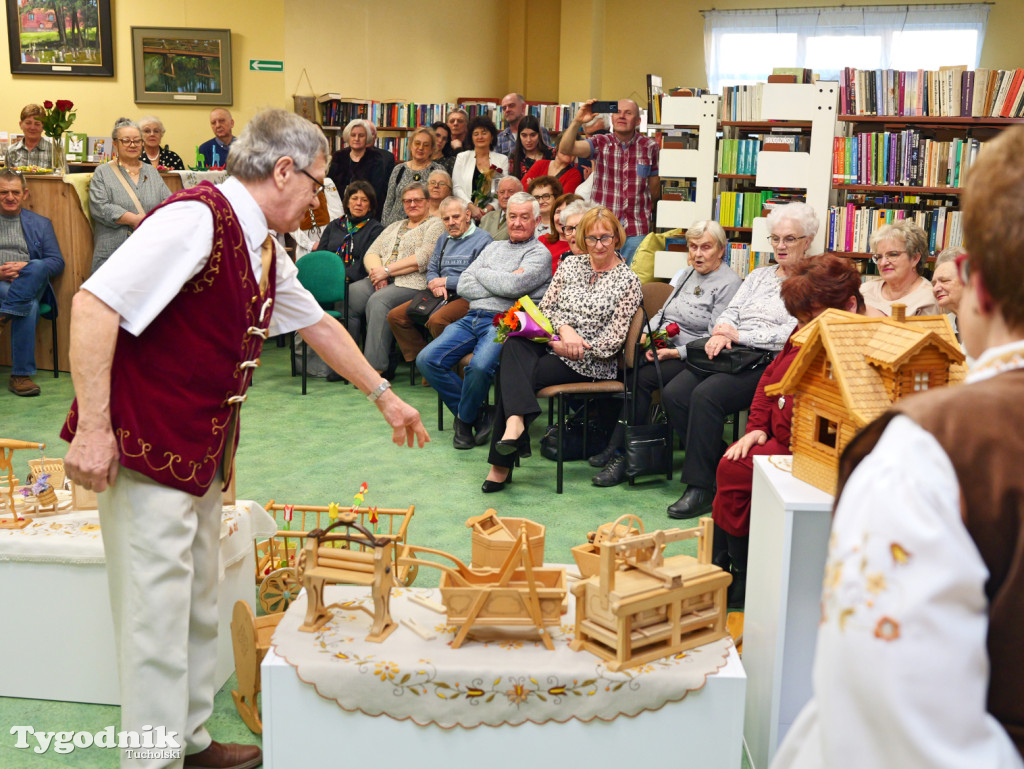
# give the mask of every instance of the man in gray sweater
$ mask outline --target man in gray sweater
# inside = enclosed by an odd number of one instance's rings
[[[456,449],[467,449],[489,442],[490,411],[482,407],[499,361],[501,346],[494,341],[497,331],[493,321],[495,315],[506,312],[516,300],[525,295],[537,300],[543,295],[551,278],[551,254],[535,236],[535,230],[540,221],[539,203],[530,195],[521,191],[510,198],[507,209],[509,241],[496,241],[487,246],[460,276],[457,289],[459,296],[469,301],[469,311],[464,317],[448,326],[441,335],[420,352],[416,360],[421,372],[455,416],[454,445]],[[454,370],[461,357],[473,352],[472,360],[465,370],[465,377],[462,381]]]

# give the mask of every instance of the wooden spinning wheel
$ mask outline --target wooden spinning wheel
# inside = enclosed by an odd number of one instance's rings
[[[298,595],[302,587],[298,577],[296,569],[288,567],[274,570],[264,578],[259,587],[258,597],[261,608],[268,614],[285,611],[291,603]]]

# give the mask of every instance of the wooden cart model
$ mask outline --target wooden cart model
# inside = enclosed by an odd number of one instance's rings
[[[306,619],[298,628],[307,633],[314,633],[331,619],[331,608],[338,606],[346,610],[364,611],[374,619],[365,640],[379,643],[389,636],[398,625],[391,618],[391,589],[395,583],[395,543],[393,535],[383,534],[375,536],[357,522],[355,513],[342,513],[337,520],[325,529],[315,529],[307,534],[297,565],[299,579],[306,591]],[[370,587],[373,598],[373,612],[361,605],[345,604],[324,605],[324,589],[328,584],[359,585]],[[362,546],[358,550],[331,545],[344,542]],[[349,530],[343,534],[330,534],[339,526]]]
[[[474,570],[449,553],[429,548],[405,545],[398,563],[410,566],[426,566],[441,569],[440,590],[449,623],[461,627],[450,645],[459,649],[474,626],[535,626],[546,648],[552,651],[554,647],[546,626],[560,624],[560,617],[565,612],[566,581],[564,568],[539,567],[534,565],[529,538],[525,529],[521,529],[499,570]],[[420,554],[429,554],[450,560],[455,567],[416,557]]]
[[[469,518],[465,523],[466,527],[471,529],[471,568],[480,569],[499,569],[504,563],[510,550],[514,548],[520,532],[524,531],[528,538],[533,564],[544,564],[545,534],[545,526],[528,519],[520,518],[499,517],[495,509],[488,509],[482,515]]]
[[[604,659],[609,670],[616,671],[642,664],[726,637],[727,589],[732,576],[711,563],[712,521],[705,517],[697,527],[685,530],[669,529],[627,537],[601,547],[598,574],[578,582],[572,589],[576,602],[575,637],[570,646],[574,651],[587,650]],[[662,551],[666,543],[698,538],[698,557],[679,555],[665,558]]]
[[[288,509],[297,521],[295,530],[278,530],[275,535],[255,545],[257,597],[263,610],[268,613],[284,611],[301,589],[295,567],[297,550],[309,531],[328,525],[330,508],[326,506],[298,505],[286,505],[270,500],[264,508],[273,516]],[[358,523],[367,528],[374,526],[370,518],[375,514],[378,520],[375,528],[393,539],[397,546],[406,541],[407,529],[415,509],[412,505],[405,509],[392,509],[357,507],[354,512]],[[398,568],[396,563],[396,578],[401,584],[411,585],[416,575],[415,569]],[[338,546],[362,549],[366,547],[349,541]],[[344,507],[340,514],[350,513]]]

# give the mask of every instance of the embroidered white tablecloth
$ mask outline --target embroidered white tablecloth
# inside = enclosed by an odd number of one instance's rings
[[[30,525],[22,529],[0,529],[0,561],[19,561],[52,562],[75,564],[96,564],[105,562],[97,510],[85,511],[73,511],[63,514],[35,518]],[[220,539],[220,565],[221,571],[245,557],[252,548],[254,539],[272,536],[277,530],[277,523],[263,508],[253,501],[237,500],[236,505],[223,506]]]
[[[567,647],[573,636],[574,598],[568,594],[569,607],[560,626],[548,626],[556,649],[547,651],[533,629],[492,627],[475,630],[459,650],[449,647],[457,629],[447,624],[445,616],[407,600],[412,593],[440,602],[438,589],[404,588],[392,590],[390,609],[395,623],[406,617],[437,634],[435,640],[425,641],[402,624],[382,643],[365,642],[372,618],[364,612],[333,608],[334,618],[316,633],[299,632],[306,609],[305,593],[292,603],[273,636],[274,651],[296,669],[300,680],[313,685],[322,697],[335,700],[344,710],[450,728],[553,722],[607,720],[657,709],[703,687],[707,676],[724,667],[732,641],[728,638],[619,673],[608,672],[600,659],[588,652],[573,652]],[[327,602],[349,602],[373,608],[368,587],[329,586],[324,593]]]
[[[181,180],[183,188],[188,188],[196,186],[203,181],[208,181],[214,184],[218,184],[227,178],[227,172],[223,170],[207,171],[178,170],[169,172],[178,175]]]

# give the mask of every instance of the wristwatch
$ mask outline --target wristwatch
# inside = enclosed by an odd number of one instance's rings
[[[379,399],[384,392],[391,388],[391,382],[385,379],[373,390],[367,394],[367,398],[370,402],[374,402]]]
[[[385,265],[384,268],[384,270],[387,276],[390,277],[390,271],[389,266]]]

